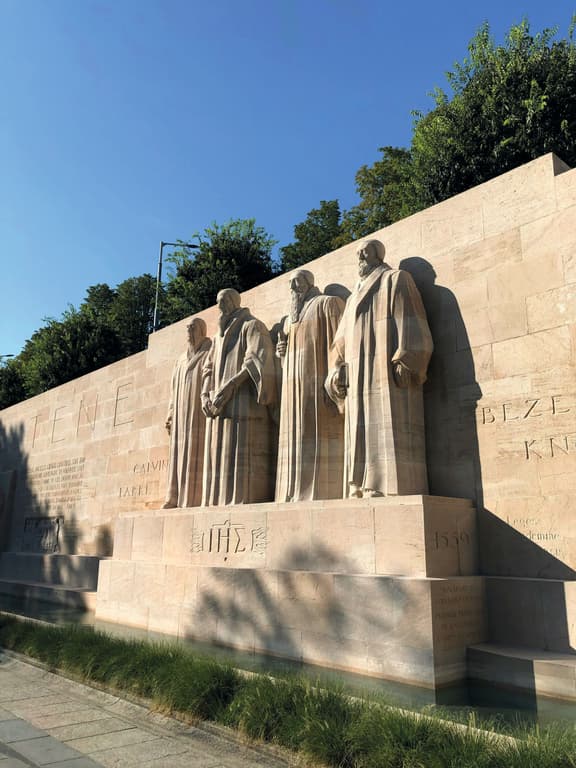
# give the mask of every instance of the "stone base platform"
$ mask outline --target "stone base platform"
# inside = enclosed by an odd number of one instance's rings
[[[470,679],[531,693],[537,697],[541,696],[572,701],[576,701],[576,654],[562,653],[493,644],[479,644],[468,648],[468,665]]]
[[[576,651],[576,581],[549,579],[510,577],[486,577],[487,621],[488,636],[491,643],[504,646],[523,647],[559,653],[569,653]]]
[[[90,610],[95,609],[100,558],[94,556],[5,552],[0,554],[0,594],[11,596],[23,600],[36,600]]]
[[[164,510],[126,515],[117,520],[113,558],[100,564],[96,618],[192,638],[431,687],[452,684],[466,678],[466,646],[485,641],[483,579],[476,575],[476,540],[475,513],[470,501],[417,496],[287,504],[265,504],[221,508]]]

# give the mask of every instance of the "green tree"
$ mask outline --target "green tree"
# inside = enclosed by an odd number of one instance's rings
[[[425,115],[417,115],[412,144],[416,176],[426,205],[438,202],[548,152],[554,152],[570,165],[576,163],[576,47],[573,40],[573,23],[567,39],[554,40],[556,30],[547,29],[535,35],[531,34],[529,24],[526,20],[508,31],[504,45],[498,46],[493,42],[488,24],[484,24],[469,44],[469,56],[446,75],[453,93],[452,98],[439,88],[434,95],[437,107]]]
[[[122,354],[120,341],[115,333],[108,325],[94,320],[86,314],[71,307],[63,315],[61,320],[49,319],[44,326],[33,334],[26,344],[19,358],[26,395],[29,397],[83,375],[118,359]]]
[[[167,282],[161,315],[162,324],[171,323],[202,310],[214,304],[219,290],[224,287],[231,287],[243,292],[273,277],[276,271],[272,258],[272,250],[276,242],[262,227],[257,226],[254,219],[234,220],[222,225],[214,224],[206,229],[199,248],[191,258],[187,249],[178,250],[168,259],[176,269]]]
[[[414,177],[412,155],[410,150],[388,146],[380,148],[383,157],[371,166],[362,166],[356,174],[356,189],[361,199],[359,204],[344,213],[339,237],[334,241],[337,246],[341,246],[386,226],[424,207],[418,186]]]
[[[122,356],[134,354],[145,349],[148,342],[148,337],[153,329],[153,325],[156,283],[156,278],[147,273],[138,277],[128,278],[118,285],[108,311],[108,321],[110,326],[117,335],[121,343]]]
[[[110,313],[116,297],[116,291],[106,283],[102,283],[91,286],[87,289],[86,297],[80,306],[81,311],[88,314],[95,320],[108,323],[110,322]]]
[[[427,113],[416,113],[410,149],[387,147],[381,148],[382,158],[369,167],[365,166],[358,171],[356,183],[361,202],[343,215],[341,240],[355,239],[417,211],[468,189],[548,152],[554,152],[572,167],[576,163],[576,46],[573,39],[574,21],[570,26],[568,39],[555,40],[555,30],[547,29],[532,36],[527,20],[510,28],[503,45],[495,45],[487,23],[481,27],[468,46],[469,55],[446,74],[450,93],[438,88],[432,93],[436,105]]]
[[[333,250],[337,245],[337,241],[341,234],[340,220],[341,216],[338,200],[323,201],[319,208],[309,211],[304,221],[294,226],[294,234],[295,242],[281,248],[281,271],[288,271],[317,258]]]
[[[26,397],[26,393],[21,368],[21,363],[17,357],[4,363],[0,363],[0,410],[8,407],[22,400]]]

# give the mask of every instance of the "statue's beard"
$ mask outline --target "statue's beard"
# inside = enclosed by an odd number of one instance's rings
[[[219,331],[221,336],[223,335],[230,322],[232,318],[233,313],[222,313],[218,320]]]
[[[290,319],[293,324],[299,321],[300,313],[304,304],[306,293],[300,293],[292,289],[291,294],[291,298]]]
[[[358,271],[360,278],[364,278],[368,276],[374,269],[376,265],[364,261],[360,261],[358,267]]]

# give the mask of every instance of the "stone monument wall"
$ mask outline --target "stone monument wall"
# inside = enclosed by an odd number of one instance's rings
[[[576,543],[573,522],[576,504],[576,173],[552,155],[548,155],[374,234],[385,243],[387,263],[411,271],[423,298],[435,346],[425,387],[427,453],[430,494],[474,499],[479,511],[481,571],[486,574],[573,579],[576,565]],[[0,508],[0,550],[111,555],[115,520],[121,513],[158,509],[164,498],[169,440],[164,428],[173,362],[185,347],[185,320],[151,335],[147,350],[3,411],[0,415],[0,476],[3,492]],[[350,244],[307,265],[322,290],[342,295],[357,281],[356,244]],[[289,307],[288,276],[281,276],[244,294],[241,302],[272,329]],[[202,313],[210,337],[216,330],[217,314],[214,307]]]

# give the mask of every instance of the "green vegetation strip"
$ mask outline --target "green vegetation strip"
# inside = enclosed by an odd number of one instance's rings
[[[576,730],[567,727],[531,728],[515,734],[516,740],[495,737],[492,733],[454,726],[439,718],[418,716],[389,707],[380,699],[352,699],[336,687],[319,687],[300,677],[269,678],[242,674],[230,666],[195,654],[181,646],[120,639],[85,627],[44,625],[5,615],[0,615],[0,646],[42,661],[53,671],[60,670],[86,681],[151,700],[155,708],[161,711],[214,722],[237,729],[252,739],[282,745],[322,764],[342,768],[576,768]]]

